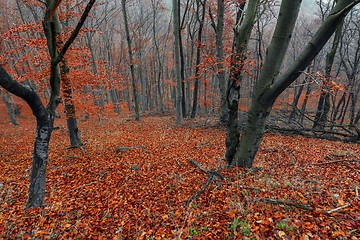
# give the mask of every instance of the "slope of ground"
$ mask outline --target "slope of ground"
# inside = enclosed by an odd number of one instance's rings
[[[359,202],[360,180],[360,144],[350,144],[300,137],[266,134],[255,163],[256,170],[226,169],[223,161],[225,129],[205,126],[206,121],[186,121],[182,127],[175,126],[173,117],[143,117],[141,123],[123,118],[110,118],[100,122],[96,120],[80,121],[81,136],[85,144],[83,149],[67,149],[69,142],[64,118],[56,121],[59,128],[53,134],[48,165],[46,206],[40,209],[25,210],[34,134],[35,120],[31,117],[19,118],[20,126],[10,126],[3,116],[0,122],[0,238],[11,239],[17,238],[30,239],[54,238],[59,239],[187,239],[299,239],[358,239],[360,232],[360,206]],[[203,187],[209,176],[187,160],[195,160],[208,170],[215,169],[226,178],[217,186],[213,180],[201,195],[185,207],[186,201]]]

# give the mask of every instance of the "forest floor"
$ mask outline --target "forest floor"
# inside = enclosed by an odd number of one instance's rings
[[[56,119],[56,125],[60,127],[52,135],[48,165],[46,206],[42,208],[25,210],[35,128],[35,121],[32,116],[19,118],[20,127],[8,124],[7,116],[2,116],[0,120],[0,238],[9,239],[19,238],[26,239],[227,239],[359,239],[360,233],[360,145],[293,136],[285,136],[267,133],[255,161],[255,169],[227,169],[223,160],[225,129],[214,126],[205,119],[185,120],[183,126],[177,127],[173,117],[145,116],[139,123],[125,118],[110,118],[103,120],[83,120],[79,123],[82,139],[86,143],[82,149],[67,149],[69,143],[65,119]],[[209,175],[187,160],[193,159],[208,170],[216,171],[225,178],[217,182],[213,180],[201,195],[186,206],[186,201],[203,187]]]

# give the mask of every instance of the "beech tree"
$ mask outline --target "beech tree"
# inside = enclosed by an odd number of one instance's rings
[[[126,34],[126,38],[128,49],[128,53],[130,69],[131,79],[131,84],[132,88],[134,105],[135,111],[135,120],[138,121],[140,120],[139,107],[138,91],[137,89],[135,76],[134,63],[133,55],[132,44],[129,27],[127,13],[126,4],[126,0],[122,0],[121,3],[124,21],[125,32]]]
[[[283,73],[279,74],[280,68],[284,59],[297,18],[302,0],[282,0],[274,33],[269,46],[267,50],[265,60],[260,74],[255,84],[251,105],[248,114],[248,118],[240,140],[236,147],[236,151],[234,155],[227,156],[227,161],[230,166],[252,167],[254,159],[263,137],[266,122],[275,101],[280,94],[302,73],[323,47],[352,8],[360,2],[360,0],[338,0],[336,4],[314,35],[302,51],[293,64],[287,67]],[[231,133],[236,135],[236,132]],[[234,139],[235,142],[239,140]]]
[[[179,44],[180,46],[180,17],[178,13],[179,13],[179,5],[177,0],[172,0],[173,6],[173,25],[174,31],[173,29],[174,35],[174,56],[175,72],[176,86],[175,103],[176,111],[175,109],[176,115],[176,123],[179,124],[181,123],[183,115],[182,114],[182,107],[183,107],[181,103],[183,98],[182,97],[182,91],[181,91],[183,84],[181,76],[180,57]]]
[[[43,27],[51,60],[50,64],[50,75],[49,82],[51,89],[50,99],[45,107],[40,97],[30,86],[22,84],[14,80],[8,73],[2,65],[0,65],[0,84],[3,88],[26,101],[33,113],[36,119],[36,132],[32,160],[32,169],[30,177],[30,184],[28,192],[28,199],[25,208],[38,207],[44,205],[45,193],[46,170],[48,158],[49,144],[53,128],[56,108],[61,101],[60,96],[60,69],[59,65],[70,46],[77,36],[89,13],[96,0],[90,0],[87,5],[75,29],[62,47],[59,45],[58,38],[60,32],[58,19],[56,11],[62,0],[47,0],[45,3],[45,12],[43,22]]]

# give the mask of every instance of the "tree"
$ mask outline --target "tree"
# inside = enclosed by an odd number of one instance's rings
[[[313,127],[314,128],[324,129],[327,123],[327,120],[330,109],[330,94],[332,85],[331,84],[331,78],[332,78],[331,74],[336,52],[338,48],[341,38],[342,31],[343,25],[343,21],[335,32],[333,43],[330,51],[326,55],[325,77],[320,95]]]
[[[196,56],[195,75],[195,83],[193,95],[193,105],[191,114],[191,118],[195,118],[197,109],[198,101],[199,84],[200,74],[201,53],[202,41],[202,35],[204,24],[205,18],[206,4],[206,0],[202,1],[200,0],[196,1],[197,5],[196,16],[197,20],[199,23],[199,27],[198,32]],[[200,13],[200,4],[202,8],[202,12],[200,16]],[[201,20],[200,18],[201,15]]]
[[[217,0],[217,20],[216,24],[212,16],[211,9],[209,15],[210,15],[212,27],[214,28],[216,40],[216,46],[217,74],[220,96],[220,124],[224,124],[228,122],[228,110],[226,96],[226,82],[225,77],[226,73],[223,61],[224,61],[223,37],[224,25],[224,10],[225,12],[224,0]]]
[[[294,28],[301,3],[301,0],[283,0],[281,5],[275,30],[270,44],[268,48],[264,64],[258,80],[255,85],[252,101],[248,114],[248,118],[234,157],[227,160],[230,166],[252,167],[254,159],[263,137],[266,122],[274,103],[277,98],[305,69],[323,47],[341,23],[347,14],[360,0],[339,0],[335,6],[293,64],[288,67],[283,73],[279,75],[280,67],[282,63]]]
[[[230,74],[227,93],[227,104],[229,111],[229,115],[226,136],[226,152],[225,157],[229,165],[236,154],[236,149],[239,143],[238,118],[238,109],[240,94],[240,89],[242,78],[242,70],[243,70],[246,57],[247,46],[249,41],[252,29],[255,21],[256,11],[259,1],[257,0],[251,0],[249,2],[245,12],[244,13],[245,2],[241,2],[237,12],[236,23],[234,35]],[[243,20],[243,12],[245,16]]]
[[[60,26],[53,21],[59,20],[56,16],[57,12],[56,10],[61,1],[47,0],[45,13],[43,23],[44,32],[46,37],[51,60],[50,65],[50,77],[51,95],[47,107],[43,104],[38,94],[30,87],[16,81],[10,76],[2,65],[0,65],[0,85],[5,89],[26,101],[30,108],[31,108],[36,119],[36,131],[33,154],[32,161],[32,170],[31,172],[28,199],[26,204],[26,208],[39,207],[44,204],[45,194],[46,170],[48,158],[49,144],[52,132],[55,115],[55,111],[58,105],[61,101],[60,96],[60,72],[59,65],[70,46],[77,36],[91,9],[96,0],[90,0],[87,5],[76,27],[61,49],[60,50],[57,41],[57,37],[60,31],[55,27]]]
[[[19,125],[16,118],[15,110],[14,110],[13,106],[9,100],[9,94],[4,92],[1,88],[0,91],[0,95],[7,109],[8,114],[11,122],[13,125]]]
[[[180,32],[179,27],[180,29],[179,9],[178,0],[174,0],[172,1],[173,5],[173,15],[174,47],[174,54],[175,72],[176,86],[175,103],[176,111],[175,109],[176,115],[176,123],[180,125],[182,118],[182,103],[181,105],[182,99],[182,83],[181,76],[180,55],[179,49],[180,39]]]
[[[121,0],[124,22],[126,37],[126,39],[128,47],[128,54],[130,67],[131,81],[132,89],[133,93],[133,97],[135,112],[135,120],[138,121],[140,120],[139,107],[138,93],[136,83],[134,65],[133,52],[131,42],[130,32],[129,29],[128,20],[126,8],[126,0]]]

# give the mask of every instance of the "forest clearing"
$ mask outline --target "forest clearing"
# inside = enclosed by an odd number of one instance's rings
[[[54,121],[59,128],[54,131],[49,154],[45,207],[25,210],[31,160],[33,136],[35,129],[33,117],[25,116],[18,119],[20,126],[9,126],[4,119],[0,121],[0,203],[0,238],[9,239],[165,239],[322,239],[358,239],[359,234],[360,208],[359,196],[360,186],[359,144],[305,138],[301,136],[284,136],[270,133],[266,134],[254,163],[254,169],[227,168],[223,159],[225,148],[224,143],[225,129],[214,126],[205,119],[187,120],[180,126],[176,126],[174,116],[155,116],[143,117],[141,122],[119,117],[113,117],[100,121],[95,119],[79,121],[83,142],[83,152],[80,148],[68,149],[69,143],[65,118]],[[186,201],[200,190],[208,179],[208,175],[187,160],[193,159],[208,170],[215,170],[225,178],[217,183],[213,182],[186,207]]]

